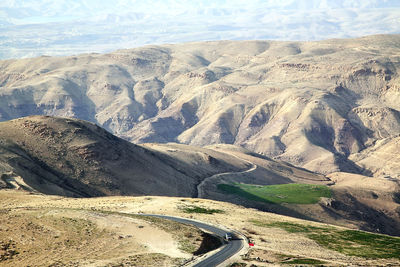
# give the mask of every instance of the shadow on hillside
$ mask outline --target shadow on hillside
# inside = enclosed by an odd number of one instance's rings
[[[349,219],[355,221],[362,222],[360,229],[367,231],[395,236],[400,236],[400,227],[399,222],[390,217],[383,212],[375,209],[360,202],[355,197],[348,193],[347,193],[342,196],[338,197],[339,200],[333,201],[330,206],[322,206],[323,208],[331,217],[336,218]]]
[[[13,167],[16,173],[21,176],[26,184],[41,193],[53,195],[59,195],[71,197],[90,197],[105,196],[104,193],[90,186],[83,183],[77,179],[71,177],[52,168],[42,161],[26,153],[16,150],[12,152],[20,156],[9,160],[8,164]]]
[[[200,255],[216,249],[220,247],[223,243],[220,238],[217,237],[211,234],[203,232],[202,235],[202,239],[203,237],[200,247],[192,254],[195,255]]]

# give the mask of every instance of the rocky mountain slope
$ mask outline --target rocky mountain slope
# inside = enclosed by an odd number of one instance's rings
[[[278,160],[272,159],[239,147],[223,144],[201,147],[172,143],[162,144],[150,143],[136,145],[111,134],[95,124],[79,120],[45,116],[31,116],[0,123],[0,188],[11,188],[46,194],[79,197],[106,196],[115,195],[174,196],[212,199],[239,204],[243,206],[290,216],[394,235],[398,235],[400,228],[400,220],[399,183],[397,179],[373,178],[345,173],[334,173],[326,177]],[[232,186],[236,184],[251,185],[261,188],[273,185],[293,185],[293,183],[306,185],[308,190],[289,193],[297,197],[295,201],[285,201],[289,196],[284,191],[272,193],[278,198],[278,202],[270,202],[256,197],[252,192],[245,194],[233,194],[220,189],[221,184]],[[330,192],[328,197],[319,197],[314,201],[303,203],[302,199],[315,192],[319,186]]]
[[[109,195],[159,195],[197,197],[197,185],[204,179],[214,174],[228,172],[239,172],[248,169],[249,163],[237,157],[214,150],[197,147],[190,147],[183,145],[172,145],[156,146],[149,144],[142,146],[135,145],[113,135],[96,125],[81,120],[38,116],[33,116],[0,123],[0,187],[18,188],[50,194],[83,197]],[[268,162],[268,166],[252,176],[253,181],[262,184],[285,183],[293,182],[293,178],[301,178],[318,181],[327,179],[319,175],[290,166],[286,163],[269,160],[263,160]]]
[[[241,162],[233,160],[238,166],[215,159],[218,169],[211,166],[204,167],[200,163],[196,170],[190,170],[187,165],[177,159],[165,159],[150,150],[135,145],[114,136],[96,125],[76,120],[36,116],[0,123],[0,167],[2,175],[3,184],[13,182],[18,184],[21,179],[25,184],[20,185],[43,193],[73,196],[126,195],[144,195],[148,194],[159,195],[172,195],[191,196],[195,194],[195,186],[202,175],[206,176],[222,170],[229,171],[235,171],[245,167]],[[205,155],[204,159],[200,157],[199,161],[207,162],[208,158]]]
[[[400,35],[376,35],[362,38],[313,42],[229,41],[194,43],[145,47],[106,54],[89,54],[66,57],[44,57],[28,59],[0,61],[0,120],[7,120],[33,114],[53,115],[79,118],[95,122],[117,135],[135,143],[154,142],[176,142],[201,146],[220,143],[235,144],[265,155],[286,160],[298,166],[322,173],[345,171],[371,175],[397,177],[396,166],[390,159],[394,157],[390,148],[400,134],[400,80],[398,75],[400,47]],[[383,141],[386,145],[384,153],[379,153],[379,158],[393,167],[387,167],[384,173],[375,166],[374,160],[368,160],[363,151],[376,150]]]

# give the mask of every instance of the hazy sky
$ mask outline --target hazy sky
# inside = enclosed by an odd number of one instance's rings
[[[382,33],[400,33],[400,0],[355,0],[351,1],[313,0],[249,0],[245,1],[209,0],[202,1],[164,0],[155,0],[149,1],[139,0],[0,0],[0,58],[27,57],[45,54],[52,55],[62,55],[86,52],[101,52],[150,44],[172,43],[192,41],[230,39],[318,40],[329,38],[343,38]]]

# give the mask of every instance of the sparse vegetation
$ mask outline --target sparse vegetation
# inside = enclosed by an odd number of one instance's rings
[[[281,263],[285,264],[301,264],[314,265],[318,265],[326,263],[326,262],[314,259],[304,258],[296,258],[298,259],[294,259],[284,262]]]
[[[281,222],[265,223],[255,220],[252,220],[253,223],[258,226],[267,227],[274,227],[283,229],[290,233],[309,233],[323,230],[327,231],[331,228],[324,228],[307,225],[302,225],[294,223],[285,222]]]
[[[19,254],[19,252],[16,248],[16,245],[14,241],[13,240],[9,240],[7,241],[0,241],[0,262],[5,261],[9,259],[12,259],[14,256]]]
[[[192,254],[198,249],[196,245],[191,242],[190,239],[182,239],[178,241],[178,247],[181,251],[186,252]]]
[[[178,247],[181,251],[192,254],[196,255],[200,254],[205,253],[218,247],[218,244],[214,246],[210,245],[203,247],[205,239],[211,237],[206,235],[199,229],[193,226],[169,220],[151,216],[145,216],[134,214],[125,213],[110,211],[104,211],[98,210],[97,212],[101,213],[117,215],[124,216],[141,219],[150,222],[159,228],[169,233],[173,234],[174,238],[178,243]]]
[[[219,246],[218,240],[209,235],[204,233],[196,227],[164,219],[148,216],[143,216],[112,211],[75,208],[63,208],[61,209],[51,209],[51,216],[48,209],[37,211],[23,211],[24,217],[20,215],[19,211],[12,214],[5,213],[0,215],[0,260],[9,263],[13,260],[24,260],[29,254],[39,254],[43,251],[62,251],[64,256],[49,262],[58,266],[64,265],[68,262],[72,262],[85,257],[92,252],[97,255],[92,258],[99,260],[107,258],[112,259],[114,263],[106,266],[121,266],[125,264],[131,266],[153,266],[158,264],[162,266],[174,266],[179,265],[185,260],[157,253],[144,253],[122,259],[117,258],[123,254],[130,242],[125,235],[120,235],[102,228],[98,228],[96,223],[86,218],[79,218],[79,216],[95,215],[109,216],[110,220],[115,216],[129,217],[145,221],[171,234],[178,244],[178,249],[186,253],[197,255],[207,252]],[[106,249],[102,244],[113,243],[112,247]],[[12,231],[13,224],[21,226]],[[29,246],[23,243],[29,240]],[[25,229],[22,233],[17,229]],[[139,229],[144,227],[140,224]],[[18,259],[20,252],[22,256]]]
[[[219,209],[211,209],[197,206],[193,205],[188,205],[190,206],[180,206],[179,209],[186,213],[198,213],[209,214],[220,213],[224,213],[224,211]]]
[[[282,203],[301,204],[313,204],[318,202],[321,197],[331,197],[332,193],[330,188],[324,185],[298,184],[290,184],[268,185],[266,186],[236,183],[234,184],[219,184],[218,187],[219,190],[227,193],[239,195],[240,196],[251,200],[278,204]]]
[[[144,266],[148,267],[153,266],[174,266],[181,265],[183,261],[180,259],[172,258],[164,254],[158,253],[142,253],[144,254],[140,254],[134,255],[122,260],[119,264],[110,264],[106,265],[107,267],[124,266]]]
[[[400,246],[396,238],[388,239],[387,244],[381,243],[377,246],[373,243],[375,235],[365,241],[372,244],[366,245],[358,240],[364,237],[356,236],[365,232],[351,231],[346,234],[345,228],[319,224],[284,217],[270,213],[265,213],[225,203],[206,200],[200,200],[197,204],[188,199],[184,204],[178,198],[168,199],[164,197],[152,196],[154,205],[144,205],[146,197],[76,198],[64,198],[42,195],[35,195],[19,191],[0,190],[0,199],[4,207],[0,211],[0,241],[7,242],[12,239],[15,243],[15,248],[9,247],[19,253],[1,263],[10,266],[28,266],[34,257],[36,265],[69,266],[97,265],[104,266],[178,266],[189,261],[190,256],[180,252],[194,250],[193,255],[200,255],[213,244],[218,245],[218,241],[195,228],[157,218],[130,214],[125,213],[141,211],[145,214],[157,213],[161,210],[167,214],[180,217],[189,217],[212,224],[224,225],[250,236],[256,246],[251,248],[242,259],[237,258],[236,262],[261,266],[270,264],[292,266],[339,265],[344,262],[356,266],[399,266],[399,257],[383,259],[397,253]],[[199,213],[187,214],[176,208],[185,205],[194,205],[210,209],[220,209],[227,212],[220,214],[209,215]],[[376,258],[358,257],[351,256],[359,249],[362,254],[377,254]],[[348,250],[340,254],[335,251],[341,247]],[[307,259],[325,261],[326,263],[312,263]],[[166,229],[164,235],[157,228]],[[234,212],[235,220],[230,220]],[[377,235],[387,240],[387,236]],[[345,237],[356,241],[346,241]],[[154,236],[163,238],[154,240]],[[329,246],[338,246],[330,250]],[[165,244],[170,244],[164,251]],[[255,219],[250,224],[249,219]]]
[[[263,227],[274,227],[283,229],[290,233],[304,233],[309,238],[315,241],[320,245],[326,248],[337,251],[346,255],[362,257],[372,259],[395,258],[400,259],[400,238],[377,234],[354,230],[339,230],[332,227],[318,227],[286,222],[280,222],[266,223],[261,221],[253,220],[251,222],[255,225]]]
[[[59,262],[58,266],[65,265],[66,262],[74,261],[95,252],[100,257],[106,253],[104,249],[100,244],[113,241],[113,234],[105,229],[98,228],[96,224],[86,219],[70,217],[66,215],[61,214],[61,210],[55,209],[50,212],[46,209],[41,210],[16,210],[9,213],[2,213],[0,217],[0,262],[4,262],[6,266],[28,266],[20,262],[28,261],[32,257],[41,255],[38,261],[46,261],[47,265],[55,264]],[[59,253],[63,253],[63,257],[58,257]],[[37,263],[37,266],[41,265]]]

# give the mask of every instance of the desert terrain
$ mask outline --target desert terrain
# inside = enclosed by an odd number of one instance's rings
[[[0,120],[8,120],[30,115],[45,115],[73,117],[93,122],[117,135],[135,143],[159,143],[174,142],[200,146],[223,143],[241,146],[258,153],[284,160],[300,167],[326,174],[340,171],[379,176],[397,177],[397,162],[391,161],[400,129],[399,100],[399,35],[376,35],[353,39],[336,39],[312,42],[248,41],[222,41],[153,46],[122,50],[107,54],[87,54],[64,57],[42,57],[26,59],[0,61]],[[373,160],[377,154],[386,162],[384,172]],[[373,155],[363,155],[368,150],[374,150]]]
[[[400,125],[400,83],[398,72],[400,57],[400,35],[376,35],[353,39],[336,39],[313,42],[243,41],[221,41],[149,46],[103,54],[87,54],[63,57],[43,57],[0,61],[0,240],[0,266],[189,266],[220,246],[221,240],[192,226],[136,214],[163,214],[194,219],[241,232],[256,244],[224,264],[228,266],[261,266],[293,264],[377,266],[399,265],[400,201],[399,163]]]
[[[242,255],[232,259],[226,266],[236,263],[258,266],[311,264],[322,264],[326,266],[355,265],[359,266],[394,265],[399,264],[399,255],[400,239],[388,236],[350,230],[330,225],[306,221],[241,207],[223,202],[201,199],[166,197],[128,197],[70,198],[32,194],[23,191],[1,190],[0,195],[2,206],[0,217],[2,222],[0,232],[0,265],[5,266],[27,265],[33,266],[174,266],[195,259],[199,248],[209,237],[197,229],[167,221],[144,219],[130,214],[144,213],[165,214],[194,219],[241,232],[247,236],[256,246],[242,250]],[[193,206],[211,213],[188,212]],[[328,240],[318,239],[315,235],[328,238]]]
[[[163,144],[151,143],[136,145],[115,136],[94,124],[79,120],[54,117],[32,116],[0,123],[0,188],[23,190],[30,192],[73,197],[89,197],[118,195],[139,196],[175,196],[211,199],[228,202],[259,210],[380,233],[396,235],[400,232],[400,202],[398,198],[399,184],[397,180],[380,177],[373,178],[360,175],[338,172],[326,176],[296,167],[288,163],[270,158],[233,145],[222,144],[201,147],[172,143]]]

